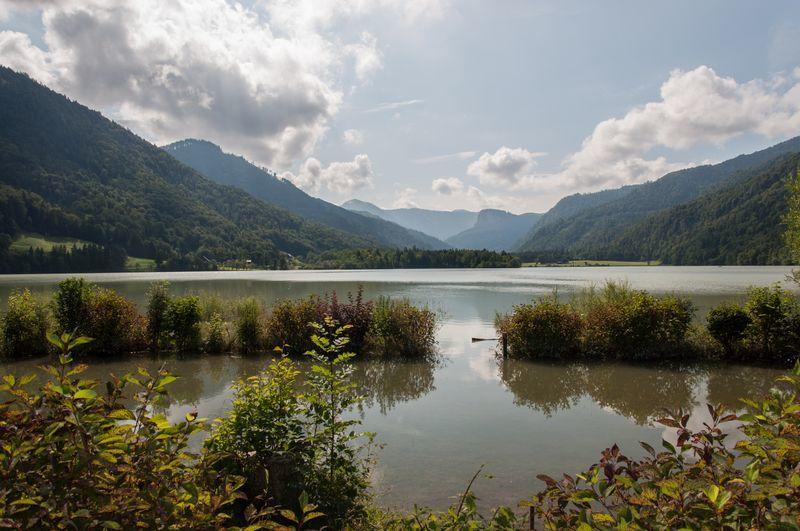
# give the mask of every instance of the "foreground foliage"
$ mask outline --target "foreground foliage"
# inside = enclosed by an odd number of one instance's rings
[[[85,528],[130,529],[139,527],[213,529],[231,522],[226,508],[243,496],[239,490],[241,478],[220,475],[212,466],[216,458],[213,454],[194,455],[188,448],[188,438],[203,428],[203,421],[189,413],[184,421],[173,424],[162,415],[153,413],[153,407],[175,377],[164,371],[154,375],[140,369],[140,374],[112,378],[101,391],[98,382],[79,378],[86,365],[72,365],[71,351],[90,340],[65,334],[50,339],[61,352],[58,365],[43,367],[49,379],[35,393],[27,389],[35,376],[4,376],[0,391],[11,396],[11,400],[0,404],[0,526],[16,528]]]

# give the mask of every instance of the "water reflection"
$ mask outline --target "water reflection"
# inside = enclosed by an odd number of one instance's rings
[[[364,407],[369,408],[377,407],[381,413],[385,415],[399,403],[418,399],[435,390],[434,380],[435,370],[443,362],[437,357],[431,356],[429,360],[377,359],[358,363],[353,374],[353,378],[359,393],[365,396]]]
[[[618,363],[545,363],[506,359],[499,361],[500,376],[503,382],[513,394],[515,404],[526,406],[549,416],[576,406],[582,397],[590,397],[598,406],[626,417],[640,425],[649,425],[656,414],[662,412],[664,408],[688,410],[695,405],[695,390],[705,373],[698,368],[675,366],[648,366]]]

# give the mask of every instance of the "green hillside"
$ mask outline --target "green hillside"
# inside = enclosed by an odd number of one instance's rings
[[[579,210],[573,215],[547,223],[547,214],[518,247],[522,251],[562,250],[578,258],[593,257],[585,253],[591,250],[602,249],[609,245],[626,230],[653,214],[688,202],[720,184],[742,178],[742,174],[785,154],[800,152],[800,136],[766,149],[747,155],[742,155],[719,164],[695,167],[670,173],[655,181],[636,186],[620,197],[596,206]]]
[[[123,250],[126,255],[152,259],[173,268],[208,268],[227,260],[250,259],[261,267],[282,267],[286,262],[285,253],[302,256],[310,252],[369,245],[366,240],[310,222],[288,212],[258,200],[243,191],[214,183],[119,125],[12,70],[0,66],[0,228],[5,237],[0,237],[0,257],[6,256],[13,237],[23,232],[78,239]]]
[[[786,155],[751,171],[745,179],[717,188],[690,202],[652,216],[630,228],[604,249],[597,249],[596,254],[623,259],[655,259],[669,264],[686,265],[717,264],[789,264],[789,256],[783,240],[785,229],[782,218],[786,214],[788,193],[787,178],[796,171],[800,162],[800,155]]]
[[[302,217],[368,240],[376,245],[401,248],[414,247],[425,249],[441,249],[449,246],[445,243],[423,233],[407,229],[389,221],[361,215],[307,194],[290,182],[278,178],[275,174],[254,165],[242,157],[222,152],[219,146],[204,140],[187,139],[163,147],[164,150],[185,164],[218,183],[237,187],[266,202],[285,209]]]

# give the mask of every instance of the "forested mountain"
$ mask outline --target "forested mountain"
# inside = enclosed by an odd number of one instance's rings
[[[651,216],[628,229],[604,249],[597,252],[603,257],[627,260],[660,260],[665,263],[680,265],[724,264],[790,264],[783,236],[785,229],[783,218],[787,210],[788,176],[796,172],[800,163],[800,154],[782,156],[766,164],[739,174],[734,182],[716,187],[697,199]]]
[[[371,203],[358,200],[349,200],[341,206],[351,211],[365,213],[397,224],[410,229],[423,232],[441,240],[446,239],[472,227],[478,219],[478,212],[462,210],[442,211],[417,208],[383,209]]]
[[[542,214],[532,213],[517,215],[505,211],[492,209],[481,210],[474,226],[445,240],[455,248],[468,249],[511,250],[518,242],[524,236],[533,228],[540,218]]]
[[[307,194],[288,181],[278,178],[275,174],[254,165],[242,157],[223,152],[219,146],[205,140],[187,139],[162,147],[166,152],[210,179],[220,184],[235,186],[268,203],[285,209],[302,217],[371,241],[376,245],[402,248],[411,247],[426,249],[437,249],[448,248],[447,244],[420,232],[410,230],[391,222],[359,214]]]
[[[284,252],[299,255],[331,249],[370,245],[369,241],[313,223],[256,199],[241,190],[212,182],[163,151],[99,114],[37,83],[25,75],[0,66],[0,230],[8,236],[0,237],[0,243],[23,231],[78,238],[101,246],[122,248],[128,255],[156,259],[173,267],[204,268],[229,259],[251,259],[257,265],[275,267],[286,265]]]
[[[575,256],[588,257],[587,252],[608,246],[623,232],[648,216],[695,199],[705,192],[722,183],[736,179],[737,173],[748,171],[784,154],[800,152],[800,136],[766,149],[747,155],[742,155],[719,164],[695,167],[670,173],[655,181],[636,186],[622,196],[607,203],[581,210],[569,217],[548,223],[539,223],[520,245],[520,251],[564,250]]]
[[[550,223],[563,219],[571,217],[586,209],[608,203],[617,199],[625,195],[640,185],[629,185],[619,188],[587,193],[577,193],[564,197],[557,202],[554,206],[541,216],[534,228],[538,229]]]

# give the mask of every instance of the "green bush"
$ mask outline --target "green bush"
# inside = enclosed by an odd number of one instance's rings
[[[750,317],[742,306],[734,303],[725,303],[710,310],[707,316],[707,329],[711,336],[722,346],[727,357],[733,357],[740,347],[747,330],[751,323]]]
[[[280,347],[285,354],[300,355],[313,348],[314,346],[310,339],[311,331],[310,324],[324,318],[323,307],[318,297],[308,297],[303,299],[278,301],[269,311],[266,318],[266,332],[265,342],[268,347]]]
[[[147,293],[147,311],[148,333],[148,340],[151,348],[157,350],[166,342],[165,333],[167,313],[170,304],[169,289],[169,283],[166,281],[158,281],[151,284]]]
[[[555,296],[541,298],[531,304],[515,305],[511,314],[496,316],[495,326],[499,334],[506,337],[509,354],[517,357],[530,358],[569,358],[579,354],[582,325],[580,316],[570,304],[560,303]]]
[[[690,351],[686,339],[695,310],[689,300],[672,296],[656,297],[642,290],[635,290],[624,284],[609,282],[598,292],[591,292],[579,303],[584,319],[583,343],[582,350],[588,357],[608,358],[641,359],[671,357],[685,355]]]
[[[48,350],[46,336],[49,318],[46,306],[40,302],[27,289],[20,292],[12,292],[8,299],[7,311],[0,324],[2,328],[2,351],[5,357],[11,359],[44,355]]]
[[[247,354],[257,352],[263,349],[264,341],[264,335],[263,314],[261,306],[255,298],[250,297],[240,302],[235,309],[235,319],[234,326],[236,343],[238,348],[242,353]]]
[[[155,414],[159,400],[175,377],[163,371],[153,376],[141,368],[138,375],[113,378],[100,392],[97,381],[80,378],[86,366],[72,366],[70,351],[87,340],[66,335],[52,338],[62,352],[58,366],[44,368],[48,378],[36,391],[29,390],[33,375],[19,378],[5,376],[0,384],[0,392],[12,398],[0,404],[0,518],[4,527],[23,529],[221,529],[236,524],[230,509],[241,496],[242,478],[222,474],[214,468],[216,456],[209,454],[193,454],[188,445],[189,438],[204,427],[194,414],[187,414],[185,421],[172,424],[161,414]],[[250,508],[250,524],[265,524],[268,516]]]
[[[426,307],[419,308],[410,303],[409,299],[391,299],[387,297],[380,297],[372,309],[372,322],[367,338],[367,342],[371,351],[389,356],[410,357],[426,356],[432,353],[436,342],[435,336],[437,323],[436,314]]]
[[[274,360],[262,374],[238,381],[234,386],[235,397],[231,413],[217,425],[206,445],[209,450],[230,456],[221,464],[226,470],[246,477],[245,493],[262,491],[268,477],[272,502],[291,507],[302,492],[325,514],[331,527],[338,529],[364,519],[367,511],[368,466],[362,457],[363,446],[358,443],[365,436],[353,430],[359,421],[344,419],[344,413],[361,402],[362,398],[354,393],[351,361],[354,354],[345,352],[349,340],[345,334],[350,327],[341,327],[329,317],[324,324],[312,325],[312,364],[303,393],[299,392],[299,372],[295,363],[289,358]]]
[[[164,324],[166,333],[177,350],[182,352],[199,351],[201,344],[200,326],[201,322],[201,311],[199,299],[194,296],[184,296],[170,300],[166,311]]]
[[[230,342],[228,338],[228,329],[220,314],[215,313],[210,316],[210,320],[206,323],[205,340],[203,349],[206,353],[215,354],[221,353],[228,350]]]
[[[234,382],[234,398],[231,410],[216,426],[206,444],[209,450],[230,456],[223,464],[227,469],[241,475],[247,479],[245,488],[251,494],[265,490],[267,477],[270,484],[270,495],[277,504],[289,506],[295,503],[309,481],[313,460],[313,451],[306,428],[306,405],[297,391],[299,372],[294,362],[287,358],[271,362],[261,374]]]
[[[750,324],[747,329],[745,339],[748,347],[755,355],[770,360],[775,360],[796,357],[800,343],[798,339],[798,323],[800,319],[800,313],[797,300],[791,292],[776,285],[770,287],[756,287],[749,290],[745,308],[750,319]]]
[[[89,297],[98,288],[94,285],[87,282],[82,278],[69,278],[60,282],[53,296],[53,313],[58,331],[63,332],[70,332],[85,333],[84,328],[88,324],[89,312]]]
[[[86,305],[86,312],[85,323],[80,326],[80,333],[94,339],[86,350],[93,354],[112,355],[118,355],[144,351],[147,347],[147,321],[138,311],[134,303],[110,289],[98,289],[90,291]]]

